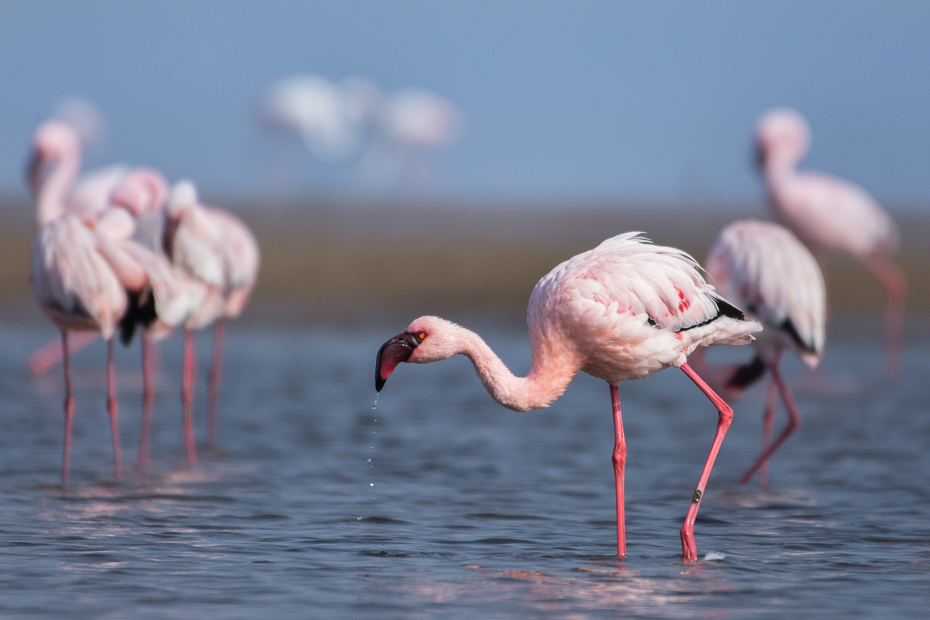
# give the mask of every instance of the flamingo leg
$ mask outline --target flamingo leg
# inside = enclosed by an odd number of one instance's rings
[[[122,478],[122,465],[119,435],[118,410],[118,405],[116,396],[115,377],[114,350],[113,338],[110,338],[107,342],[107,408],[110,420],[114,453],[116,476],[118,480]]]
[[[773,384],[777,385],[780,394],[787,410],[789,416],[789,420],[788,424],[782,433],[773,444],[768,447],[760,456],[754,464],[744,475],[740,480],[740,484],[747,482],[752,476],[771,456],[800,425],[801,419],[792,396],[781,376],[777,363],[770,365]]]
[[[616,493],[617,535],[618,557],[626,557],[625,531],[625,512],[624,483],[625,465],[627,450],[623,429],[618,386],[610,384],[610,390],[613,412],[615,436],[615,444],[612,456],[615,475]]]
[[[193,330],[187,327],[184,331],[184,347],[182,392],[181,396],[183,415],[183,431],[189,466],[194,467],[196,463],[196,449],[194,439],[194,433],[192,412],[195,368],[194,363],[194,349]]]
[[[63,455],[62,474],[62,484],[66,484],[68,479],[71,441],[71,435],[74,407],[74,403],[71,382],[70,361],[69,354],[68,331],[63,329],[61,333],[61,339],[63,355],[63,361],[65,385],[65,395],[64,406],[65,422]]]
[[[54,338],[42,346],[29,357],[27,364],[28,373],[32,376],[42,376],[52,367],[64,359],[64,349],[59,338]],[[72,354],[100,338],[99,332],[72,332],[69,343],[69,352]]]
[[[899,267],[886,257],[881,255],[874,255],[863,259],[863,263],[869,271],[881,281],[887,290],[887,299],[885,313],[885,355],[886,375],[892,379],[897,379],[901,372],[903,335],[905,314],[905,299],[908,286],[907,278]]]
[[[147,336],[143,331],[141,338],[143,377],[143,411],[141,435],[139,453],[139,468],[145,468],[148,461],[148,450],[152,412],[155,399],[153,380],[153,365],[152,344]]]
[[[207,440],[207,444],[216,445],[217,429],[217,417],[218,399],[222,360],[222,351],[224,343],[225,329],[226,322],[225,318],[220,318],[215,323],[211,364],[208,379]]]
[[[777,399],[777,387],[774,380],[770,380],[766,406],[763,418],[763,430],[762,451],[765,452],[770,446],[774,419],[775,407]],[[767,481],[768,461],[765,461],[760,468],[760,486],[764,489],[767,485]]]
[[[732,409],[685,363],[680,367],[686,374],[712,402],[718,411],[718,422],[714,440],[700,477],[680,533],[682,545],[682,561],[688,561],[697,560],[697,551],[693,535],[694,525],[702,497],[713,465],[727,431],[732,421],[733,415]]]

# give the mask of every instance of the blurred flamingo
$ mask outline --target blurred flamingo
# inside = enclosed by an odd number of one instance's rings
[[[767,112],[759,121],[756,132],[760,167],[763,171],[773,206],[780,218],[815,252],[837,250],[852,254],[888,289],[885,315],[886,371],[889,376],[895,377],[900,373],[907,278],[890,257],[900,244],[897,226],[875,199],[862,188],[846,180],[820,173],[797,170],[797,164],[807,151],[810,140],[810,131],[806,120],[795,110],[783,108]]]
[[[735,364],[715,367],[706,364],[703,350],[697,350],[691,358],[692,364],[731,405],[750,385],[762,378],[767,368],[772,375],[764,416],[762,454],[739,482],[744,485],[758,469],[762,486],[766,485],[768,459],[799,426],[800,418],[796,405],[778,369],[783,350],[794,351],[810,368],[816,367],[822,358],[825,341],[826,294],[822,274],[812,254],[791,232],[777,224],[755,220],[742,220],[729,225],[719,235],[706,262],[707,270],[719,293],[745,310],[748,317],[760,322],[765,329],[752,344],[757,354],[749,364]],[[779,392],[789,415],[789,423],[777,440],[770,444],[775,405]]]
[[[218,394],[226,319],[237,317],[245,307],[256,278],[260,260],[257,242],[249,229],[239,218],[224,210],[200,205],[195,184],[188,180],[182,180],[173,185],[166,210],[166,220],[163,240],[164,248],[172,263],[194,278],[220,292],[224,299],[223,307],[210,317],[201,317],[201,326],[215,319],[214,342],[210,371],[208,378],[208,411],[207,430],[208,444],[216,443]],[[193,325],[185,328],[185,387],[183,399],[186,411],[192,407],[194,362]]]
[[[126,221],[117,214],[93,222],[65,212],[65,182],[73,170],[67,159],[48,159],[31,167],[32,187],[36,188],[36,208],[39,230],[32,244],[30,263],[30,284],[40,307],[61,330],[65,381],[65,431],[62,472],[63,484],[68,479],[73,408],[68,345],[68,331],[98,330],[108,342],[107,381],[107,408],[111,424],[116,474],[120,479],[122,470],[118,426],[118,405],[116,401],[112,338],[117,323],[126,310],[126,288],[140,286],[139,274],[131,265],[113,261],[112,248],[108,241],[112,235],[124,234]]]
[[[700,346],[748,343],[761,325],[744,319],[742,312],[714,292],[704,280],[694,259],[677,249],[651,245],[637,233],[626,233],[604,241],[597,247],[565,261],[540,280],[530,297],[527,315],[532,353],[532,366],[527,377],[515,377],[477,334],[444,319],[427,316],[414,320],[403,333],[384,343],[377,355],[375,385],[379,392],[399,362],[428,363],[463,354],[471,360],[484,387],[497,402],[518,412],[545,407],[559,397],[580,370],[609,382],[615,427],[614,467],[616,484],[618,556],[625,556],[624,481],[626,446],[622,425],[618,386],[621,381],[644,378],[671,366],[680,367],[718,409],[717,431],[681,530],[682,560],[695,560],[697,552],[693,536],[694,521],[714,462],[732,418],[732,410],[687,364],[687,355]]]
[[[143,416],[139,455],[140,467],[147,465],[152,410],[154,402],[153,359],[152,351],[155,343],[168,335],[178,326],[190,326],[195,329],[209,323],[215,314],[223,309],[224,301],[218,293],[169,263],[161,251],[161,238],[152,238],[150,242],[159,244],[154,248],[133,242],[125,244],[124,249],[145,269],[149,284],[143,291],[129,296],[129,310],[120,324],[123,344],[128,344],[137,325],[142,328],[140,336],[143,359]],[[112,202],[115,207],[122,207],[141,220],[147,216],[155,214],[162,216],[168,193],[168,185],[161,173],[151,169],[137,169],[127,175],[113,193]],[[184,435],[189,464],[195,464],[193,423],[188,410],[183,419]]]

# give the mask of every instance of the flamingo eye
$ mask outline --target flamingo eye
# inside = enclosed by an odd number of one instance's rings
[[[417,340],[423,341],[426,337],[426,333],[421,331],[422,332],[418,332],[416,336],[419,339]]]

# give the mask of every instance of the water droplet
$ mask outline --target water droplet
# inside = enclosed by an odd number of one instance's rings
[[[379,397],[380,397],[380,391],[376,396],[376,398],[373,404],[372,410],[373,409],[375,411],[377,406]]]
[[[373,460],[370,458],[366,460],[369,461],[367,462],[371,462]]]
[[[362,517],[360,516],[356,518],[358,519],[356,520],[362,520]]]
[[[372,486],[373,488],[374,484],[372,481],[370,484],[371,488]]]

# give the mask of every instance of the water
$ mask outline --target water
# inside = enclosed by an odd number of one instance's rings
[[[138,618],[249,618],[264,617],[389,618],[638,617],[645,618],[924,617],[930,600],[930,423],[927,382],[930,346],[923,338],[908,344],[906,373],[898,386],[883,386],[879,343],[861,336],[833,337],[821,378],[808,381],[796,361],[785,366],[805,422],[772,462],[769,491],[736,483],[759,449],[764,388],[752,392],[741,402],[709,483],[695,532],[701,562],[681,564],[678,531],[714,433],[717,413],[683,374],[673,369],[620,387],[628,444],[626,561],[616,561],[611,451],[613,441],[608,386],[584,375],[551,409],[521,414],[502,409],[485,394],[466,360],[397,368],[373,411],[373,355],[400,327],[322,329],[230,326],[220,418],[220,450],[201,450],[197,469],[184,468],[179,407],[180,342],[164,345],[148,472],[129,471],[124,482],[114,483],[108,424],[104,411],[104,349],[99,343],[78,354],[73,365],[77,400],[70,486],[58,485],[62,428],[60,368],[42,379],[29,379],[22,368],[26,354],[53,334],[49,326],[14,325],[0,328],[0,472],[0,613],[3,617]],[[136,347],[119,351],[122,441],[127,466],[134,462],[140,422],[141,377]],[[475,324],[514,371],[525,372],[528,362],[526,333]],[[204,389],[198,385],[198,437],[204,437]],[[205,375],[209,336],[197,341]]]

